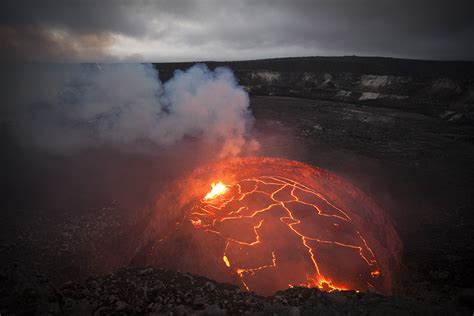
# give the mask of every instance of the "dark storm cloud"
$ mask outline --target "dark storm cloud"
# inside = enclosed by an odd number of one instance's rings
[[[472,0],[357,0],[315,0],[211,1],[126,1],[122,0],[84,1],[49,0],[37,1],[7,1],[0,4],[0,35],[2,39],[2,59],[67,60],[90,60],[124,58],[138,54],[146,59],[170,60],[179,59],[230,59],[257,58],[290,55],[339,55],[344,54],[377,55],[431,59],[474,59],[474,24]],[[37,54],[30,48],[37,46],[41,52]]]

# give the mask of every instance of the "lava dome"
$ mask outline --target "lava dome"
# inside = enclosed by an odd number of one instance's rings
[[[341,290],[376,291],[387,294],[392,293],[394,273],[398,272],[402,247],[401,242],[389,218],[377,204],[360,190],[341,178],[325,170],[299,162],[275,158],[255,157],[229,159],[198,168],[186,178],[173,184],[157,201],[133,262],[142,265],[150,265],[203,275],[218,281],[236,284],[243,289],[265,295],[294,286],[316,287],[325,291]]]

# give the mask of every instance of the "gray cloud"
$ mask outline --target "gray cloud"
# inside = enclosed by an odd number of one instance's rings
[[[151,61],[258,58],[291,55],[341,55],[345,54],[376,55],[430,59],[474,59],[474,47],[472,40],[474,33],[473,5],[471,0],[414,0],[304,0],[286,1],[282,0],[240,1],[211,0],[197,1],[129,1],[121,0],[85,1],[45,0],[41,1],[7,0],[0,5],[0,28],[16,31],[8,33],[10,42],[23,44],[3,47],[2,59],[12,59],[51,60],[63,59],[82,60],[141,58]],[[63,35],[65,43],[74,43],[73,47],[82,49],[58,51],[49,39],[55,37],[59,31]],[[28,48],[36,45],[43,47],[41,55]],[[24,30],[30,30],[29,37],[25,35]],[[19,41],[12,40],[16,35]],[[34,29],[38,35],[31,34]]]

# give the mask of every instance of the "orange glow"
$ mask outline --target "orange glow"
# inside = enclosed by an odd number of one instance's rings
[[[294,180],[278,176],[263,176],[241,180],[227,185],[221,182],[213,183],[211,191],[205,195],[198,205],[192,207],[189,218],[194,228],[217,235],[225,240],[225,247],[222,259],[226,267],[231,268],[239,278],[243,287],[248,290],[253,290],[251,283],[258,274],[266,275],[271,269],[278,271],[281,262],[286,260],[285,267],[289,266],[288,259],[277,246],[273,249],[273,238],[269,236],[270,225],[281,227],[283,233],[296,242],[295,251],[302,254],[310,268],[306,269],[306,279],[302,282],[288,282],[283,285],[290,287],[297,286],[316,287],[324,291],[345,290],[360,290],[341,279],[341,276],[326,272],[320,267],[321,259],[317,249],[333,248],[337,252],[337,256],[347,255],[366,271],[369,279],[375,279],[381,275],[374,253],[363,236],[354,226],[348,212],[333,204],[322,194]],[[245,262],[244,257],[252,255],[252,247],[257,251],[267,251],[272,256],[266,258],[258,253],[253,256],[255,264]],[[322,228],[322,231],[314,230],[305,221]],[[244,225],[245,235],[238,230],[239,225]],[[334,257],[339,259],[332,264],[337,266],[344,257]],[[288,271],[291,279],[291,268],[280,268]],[[331,267],[332,263],[325,262],[325,267]],[[286,243],[285,238],[280,243]],[[247,223],[252,223],[249,228]],[[265,231],[265,237],[261,231]]]
[[[196,228],[197,228],[201,227],[201,220],[199,219],[195,220],[191,220],[192,225]]]
[[[387,213],[370,197],[346,180],[326,170],[296,161],[269,157],[243,157],[223,160],[200,166],[187,176],[170,183],[169,189],[158,197],[148,225],[142,235],[143,240],[132,260],[140,264],[167,268],[204,276],[215,281],[237,285],[243,289],[266,296],[291,287],[311,287],[326,291],[348,290],[361,291],[376,291],[388,295],[392,294],[395,274],[400,272],[403,245]]]
[[[316,283],[312,283],[310,282],[306,285],[309,287],[317,287],[322,290],[330,292],[336,290],[349,290],[349,288],[345,286],[341,285],[336,286],[331,280],[327,279],[323,276],[319,275],[317,279],[318,279]]]
[[[371,273],[372,277],[377,278],[375,277],[379,277],[381,273],[379,273],[381,272],[377,270],[372,272]]]
[[[228,191],[228,187],[221,182],[216,182],[218,183],[212,183],[211,186],[212,187],[211,191],[207,193],[203,200],[212,200],[224,194]]]
[[[229,267],[230,267],[230,262],[225,254],[223,257],[223,260],[226,266]]]

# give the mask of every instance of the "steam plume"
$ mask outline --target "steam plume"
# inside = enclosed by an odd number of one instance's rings
[[[176,71],[173,77],[164,84],[159,80],[158,73],[151,65],[129,64],[115,65],[80,65],[40,67],[34,66],[25,73],[17,73],[18,79],[12,88],[14,92],[8,99],[7,117],[16,137],[24,144],[31,145],[56,152],[70,152],[92,147],[110,146],[128,150],[139,150],[153,146],[164,146],[173,144],[187,137],[202,137],[205,141],[222,144],[220,156],[238,155],[245,145],[255,143],[248,139],[247,135],[253,121],[253,117],[249,109],[249,98],[244,89],[238,85],[232,71],[227,68],[216,68],[213,72],[202,64],[198,64],[185,71]],[[21,90],[22,86],[31,88]]]

